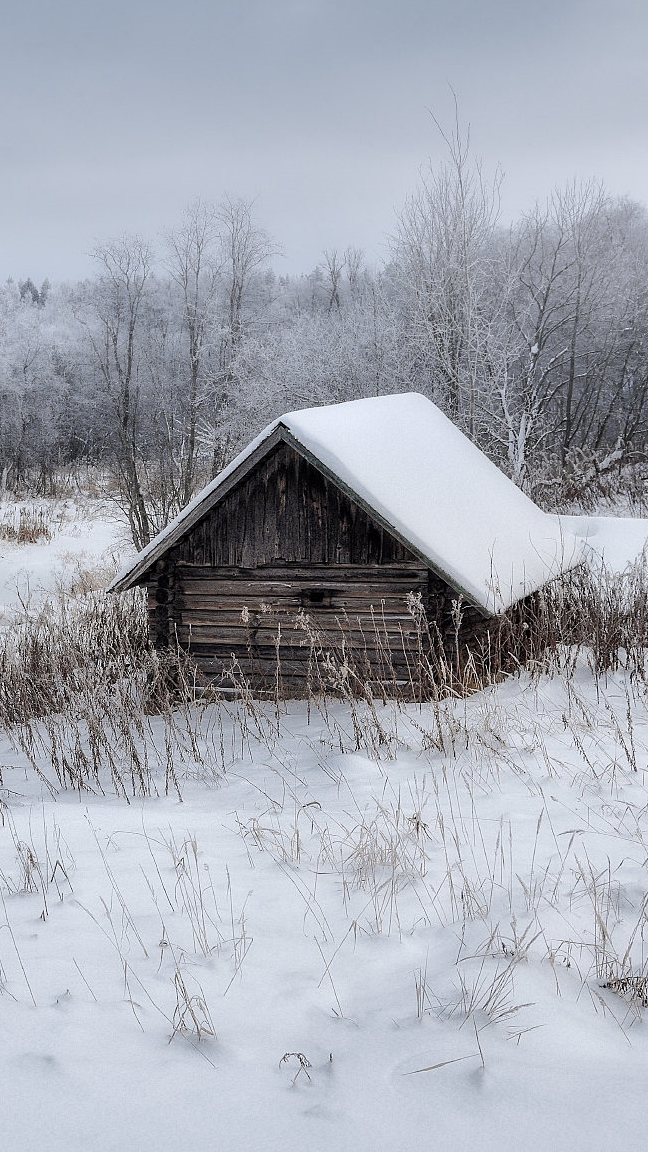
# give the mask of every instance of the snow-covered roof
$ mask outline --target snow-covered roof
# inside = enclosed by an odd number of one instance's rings
[[[110,585],[112,592],[131,586],[219,500],[220,491],[230,490],[227,482],[277,430],[318,463],[470,601],[489,613],[499,613],[581,560],[584,545],[555,518],[545,514],[427,399],[417,393],[371,398],[288,413],[272,423],[146,547]]]

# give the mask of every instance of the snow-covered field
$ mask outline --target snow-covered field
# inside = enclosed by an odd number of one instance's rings
[[[27,605],[38,607],[46,597],[54,596],[60,591],[81,591],[85,587],[104,587],[125,558],[134,552],[133,545],[129,541],[127,527],[115,508],[107,502],[80,497],[71,499],[12,502],[0,502],[0,627],[10,621],[15,613]],[[19,543],[2,535],[3,526],[19,527],[21,509],[36,520],[41,513],[43,522],[51,538],[33,542]]]
[[[194,709],[179,722],[193,732],[194,747],[178,764],[181,796],[164,794],[165,733],[161,719],[150,718],[149,753],[161,794],[128,802],[109,795],[49,793],[6,734],[0,735],[3,782],[0,835],[0,1127],[2,1146],[26,1152],[103,1152],[126,1149],[357,1150],[637,1150],[645,1148],[645,1089],[648,1078],[648,939],[648,707],[646,684],[622,672],[595,680],[584,656],[569,677],[520,677],[464,700],[431,706],[311,707],[296,702],[277,714],[272,706],[243,701]],[[61,564],[61,539],[20,547],[23,571],[38,548],[40,583]],[[92,569],[90,530],[78,538],[87,570]],[[97,526],[97,552],[107,553],[111,529]]]

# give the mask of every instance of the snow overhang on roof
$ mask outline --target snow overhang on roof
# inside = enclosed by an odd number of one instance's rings
[[[272,423],[145,548],[112,582],[109,591],[120,591],[137,583],[160,557],[202,519],[276,439],[286,439],[325,472],[472,603],[488,614],[498,614],[581,561],[584,545],[555,518],[545,514],[427,399],[415,393],[365,399],[289,413]]]

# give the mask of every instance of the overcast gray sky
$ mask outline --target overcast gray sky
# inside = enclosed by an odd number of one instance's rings
[[[325,247],[363,246],[371,260],[380,259],[398,207],[415,186],[421,166],[442,156],[443,146],[428,110],[452,127],[452,88],[457,92],[462,120],[470,122],[473,149],[489,171],[499,162],[504,171],[503,216],[512,218],[570,178],[601,177],[611,191],[648,201],[648,4],[639,0],[224,0],[0,0],[0,278],[71,279],[93,271],[88,252],[96,241],[135,231],[155,241],[160,231],[178,221],[186,204],[197,198],[216,201],[227,193],[257,198],[257,217],[283,247],[286,257],[274,263],[278,271],[310,271]]]

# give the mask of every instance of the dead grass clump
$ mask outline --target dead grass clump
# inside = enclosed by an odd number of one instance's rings
[[[142,672],[146,666],[149,648],[145,613],[141,595],[136,593],[119,599],[98,595],[75,603],[63,598],[56,602],[49,601],[36,613],[25,612],[13,628],[5,631],[0,638],[0,723],[11,726],[65,711],[72,701],[85,687],[100,690],[102,686],[112,687],[130,673]]]
[[[309,1082],[312,1080],[308,1070],[313,1066],[303,1052],[285,1052],[279,1063],[279,1067],[289,1064],[291,1060],[296,1060],[296,1070],[291,1082],[294,1087],[300,1075],[304,1073]]]
[[[60,594],[75,598],[88,595],[105,589],[117,573],[119,566],[118,558],[114,555],[103,560],[91,559],[85,552],[77,553],[64,552],[59,555],[65,570],[59,583]]]
[[[603,986],[632,1004],[642,1008],[648,1008],[648,975],[624,975],[610,978]]]
[[[177,765],[188,757],[200,758],[200,751],[187,719],[186,705],[194,701],[192,674],[183,653],[157,653],[149,643],[145,602],[139,590],[117,599],[99,592],[75,601],[62,598],[33,614],[26,612],[17,624],[0,635],[0,724],[40,777],[51,787],[102,790],[109,784],[121,796],[148,794],[155,790],[154,775],[162,761],[166,790],[178,790]],[[150,725],[153,717],[158,718],[158,733]]]
[[[624,461],[624,450],[618,444],[610,451],[599,452],[576,447],[570,449],[563,465],[555,458],[548,458],[533,476],[528,493],[535,502],[548,511],[573,514],[598,513],[607,508],[614,514],[625,514],[625,508],[632,516],[645,517],[648,509],[648,461],[636,455],[632,462]]]
[[[572,662],[579,651],[586,651],[590,657],[593,672],[598,675],[624,668],[643,678],[648,637],[648,563],[645,554],[622,574],[612,572],[602,563],[595,570],[584,564],[536,595],[527,623],[531,644],[544,671],[564,671],[566,662]]]
[[[48,507],[23,505],[15,509],[11,508],[3,513],[0,522],[0,539],[19,544],[29,544],[51,540],[55,530],[52,520],[51,511]]]
[[[169,1039],[169,1043],[178,1036],[185,1036],[201,1042],[209,1038],[215,1038],[216,1034],[214,1025],[202,987],[197,983],[197,990],[193,995],[187,985],[184,975],[177,966],[173,980],[176,997],[176,1004],[173,1014],[173,1030]]]

